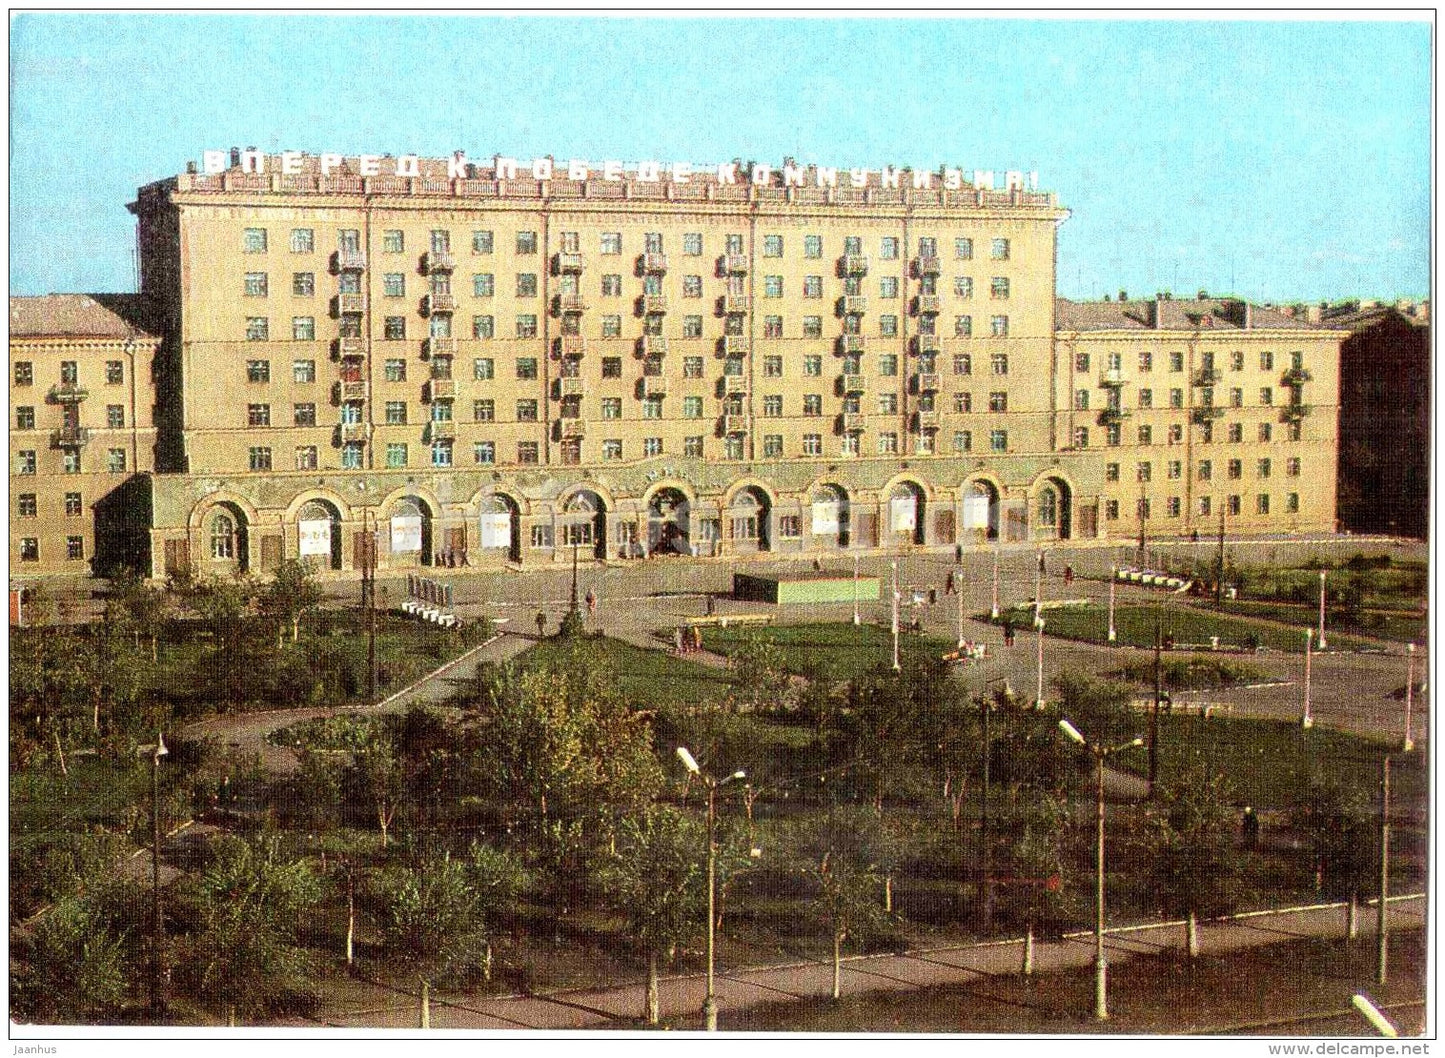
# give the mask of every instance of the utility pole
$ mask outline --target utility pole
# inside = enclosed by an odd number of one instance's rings
[[[1376,979],[1378,984],[1383,985],[1387,983],[1387,958],[1388,936],[1387,903],[1389,888],[1389,851],[1390,829],[1389,819],[1390,801],[1390,759],[1388,755],[1382,757],[1381,776],[1380,843],[1379,878],[1379,899],[1377,911],[1377,966]]]
[[[1148,776],[1150,797],[1154,795],[1158,771],[1158,742],[1159,716],[1162,699],[1162,670],[1161,666],[1162,642],[1160,611],[1157,601],[1154,608],[1154,692],[1149,733],[1149,743]]]
[[[371,517],[372,526],[370,532],[366,531],[366,511],[363,515],[363,546],[365,550],[363,562],[363,594],[367,609],[368,659],[368,698],[374,700],[377,692],[376,622],[376,579],[378,543],[374,513]]]
[[[1306,629],[1306,638],[1304,664],[1303,702],[1301,721],[1301,727],[1307,730],[1313,726],[1313,721],[1311,701],[1311,667],[1312,645],[1314,629]]]
[[[571,592],[570,596],[570,611],[575,614],[579,611],[578,584],[578,558],[579,540],[574,530],[573,535]]]
[[[1225,541],[1225,529],[1226,503],[1220,502],[1220,524],[1218,538],[1218,548],[1216,564],[1216,605],[1222,608],[1224,600]]]
[[[955,577],[955,588],[957,607],[957,648],[962,649],[965,643],[964,630],[963,568],[960,564]]]
[[[1325,619],[1326,615],[1326,582],[1327,572],[1322,569],[1319,574],[1320,585],[1319,600],[1319,623],[1318,644],[1320,649],[1326,649]]]
[[[900,604],[901,598],[898,581],[898,563],[894,560],[891,564],[892,572],[892,599],[891,618],[892,640],[892,671],[897,672],[901,670],[899,655],[900,611]]]
[[[152,755],[152,863],[151,996],[150,995],[152,1015],[158,1023],[164,1015],[165,1004],[161,978],[161,956],[163,925],[159,884],[159,862],[161,833],[159,797],[159,765],[161,757],[169,754],[160,731]]]
[[[1408,643],[1406,647],[1407,655],[1407,680],[1405,692],[1404,735],[1402,745],[1402,752],[1411,752],[1414,748],[1412,732],[1413,682],[1413,666],[1415,650],[1415,643]]]
[[[1139,496],[1137,505],[1138,529],[1138,544],[1137,565],[1143,568],[1148,568],[1147,555],[1147,541],[1146,518],[1147,503],[1146,492],[1146,482],[1142,467],[1138,470]]]

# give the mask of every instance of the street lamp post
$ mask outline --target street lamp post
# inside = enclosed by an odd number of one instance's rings
[[[997,696],[1006,703],[1013,700],[1013,690],[1005,677],[996,677],[985,682],[985,694],[979,699],[982,715],[982,772],[980,825],[978,906],[980,929],[985,932],[992,928],[993,894],[991,875],[991,852],[989,798],[991,739],[990,720]],[[994,684],[1003,684],[998,690],[994,691]]]
[[[859,626],[861,622],[859,607],[859,557],[855,554],[854,561],[853,592],[853,622],[854,626]]]
[[[1111,747],[1102,747],[1090,742],[1066,719],[1060,719],[1059,726],[1066,736],[1092,753],[1095,759],[1096,787],[1096,872],[1095,915],[1095,961],[1096,977],[1094,1017],[1100,1021],[1108,1019],[1107,994],[1107,964],[1103,940],[1105,908],[1105,818],[1103,777],[1105,759],[1117,752],[1143,745],[1143,740],[1139,738]]]
[[[957,621],[957,648],[962,649],[965,643],[964,630],[964,610],[963,569],[960,565],[955,576],[955,589],[957,605],[956,617]]]
[[[1044,691],[1044,632],[1045,622],[1041,616],[1036,622],[1037,642],[1037,684],[1035,706],[1038,710],[1045,706]]]
[[[1314,723],[1311,706],[1311,672],[1312,644],[1314,633],[1314,629],[1306,629],[1303,694],[1303,705],[1301,719],[1301,725],[1303,729],[1310,729]]]
[[[1000,614],[999,603],[999,545],[996,540],[993,556],[992,585],[991,619],[997,620]]]
[[[717,1032],[717,1009],[715,988],[716,858],[715,823],[716,817],[716,793],[718,788],[730,782],[745,779],[745,772],[740,769],[720,781],[702,772],[694,757],[686,747],[678,746],[675,753],[690,773],[699,777],[708,787],[708,859],[707,863],[708,891],[706,958],[707,963],[706,986],[703,1013],[706,1032]]]
[[[1387,902],[1389,889],[1390,799],[1390,759],[1387,754],[1381,760],[1381,802],[1379,826],[1380,839],[1379,884],[1379,897],[1377,911],[1377,953],[1376,980],[1379,985],[1387,984],[1388,934]]]
[[[1326,571],[1322,569],[1319,574],[1320,587],[1319,596],[1319,618],[1318,645],[1320,649],[1325,649],[1327,645],[1325,631],[1326,601]]]
[[[891,563],[892,577],[892,595],[891,618],[892,646],[892,671],[896,672],[901,671],[899,656],[900,610],[900,604],[901,598],[898,581],[898,565],[896,560]]]
[[[1405,695],[1404,735],[1402,745],[1402,752],[1411,752],[1414,747],[1412,735],[1413,677],[1413,666],[1415,651],[1415,643],[1408,643],[1406,647],[1407,655],[1407,679]]]
[[[1116,639],[1115,610],[1115,601],[1117,574],[1117,565],[1112,565],[1110,572],[1108,611],[1108,622],[1107,639],[1109,643],[1114,643]]]
[[[1036,584],[1034,596],[1035,606],[1035,625],[1041,628],[1043,623],[1042,610],[1042,579],[1044,564],[1044,556],[1042,550],[1037,554],[1036,573]]]
[[[164,1012],[164,1001],[161,983],[161,953],[163,928],[159,882],[159,860],[161,829],[159,811],[159,766],[161,757],[169,754],[160,732],[152,754],[152,866],[151,998],[152,1015],[159,1021]]]

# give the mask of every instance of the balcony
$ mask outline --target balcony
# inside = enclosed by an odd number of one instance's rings
[[[914,374],[915,391],[919,393],[936,392],[940,389],[939,375],[934,372],[918,372]]]
[[[837,270],[839,277],[859,277],[867,275],[869,268],[869,259],[866,255],[858,254],[843,254],[838,261]]]
[[[344,379],[333,384],[333,401],[338,404],[347,402],[366,401],[369,396],[369,383],[363,380],[350,380]]]
[[[1099,381],[1100,386],[1105,387],[1119,387],[1125,384],[1121,369],[1117,368],[1107,369],[1101,373]]]
[[[582,397],[585,393],[585,380],[579,377],[563,377],[558,379],[557,385],[558,399],[564,399],[574,397]]]
[[[915,315],[938,315],[941,311],[941,297],[937,295],[919,295],[915,297],[913,306]]]
[[[580,314],[586,310],[587,306],[584,295],[572,293],[573,294],[558,294],[553,299],[553,311],[554,315]]]
[[[725,375],[721,381],[720,392],[728,396],[745,396],[749,390],[747,377],[740,375]]]
[[[579,358],[585,356],[587,349],[587,342],[585,337],[580,335],[561,335],[553,340],[554,356],[561,358]]]
[[[1289,423],[1298,423],[1311,414],[1311,405],[1299,403],[1291,403],[1283,407],[1281,414],[1282,421]]]
[[[730,254],[719,257],[717,263],[717,271],[719,276],[738,275],[746,274],[749,269],[748,257],[744,254]]]
[[[426,438],[429,443],[441,440],[454,440],[456,436],[456,426],[454,421],[448,420],[432,420],[427,423]]]
[[[75,403],[86,400],[89,391],[77,383],[61,383],[51,387],[48,394],[48,400],[53,403]]]
[[[1196,424],[1204,424],[1224,416],[1224,408],[1212,405],[1195,406],[1191,411],[1191,420]]]
[[[367,309],[367,295],[359,293],[338,294],[334,300],[335,316],[352,315],[360,315],[365,313]]]
[[[343,444],[361,442],[366,442],[368,435],[368,425],[363,422],[343,422],[337,426],[339,441]]]
[[[867,309],[867,297],[863,295],[846,295],[837,299],[836,312],[838,316],[859,315],[866,313]]]
[[[433,250],[425,253],[422,260],[423,271],[429,274],[453,272],[455,268],[455,256],[449,251],[437,251]]]
[[[429,403],[441,400],[448,400],[456,398],[457,388],[455,379],[449,378],[434,378],[426,381],[424,385],[423,400]]]
[[[748,432],[749,424],[747,415],[740,413],[731,413],[722,415],[721,427],[723,434],[742,434]]]
[[[658,252],[641,253],[637,261],[637,275],[664,274],[668,268],[667,254]]]
[[[746,315],[751,309],[751,299],[748,295],[732,294],[725,294],[719,300],[719,310],[724,315]]]
[[[937,335],[917,335],[914,340],[914,349],[917,354],[937,354],[941,352],[941,338]]]
[[[1099,424],[1104,426],[1117,425],[1130,416],[1132,412],[1119,407],[1106,407],[1099,412],[1097,420]]]
[[[914,259],[914,275],[919,278],[939,275],[941,271],[941,262],[937,256],[920,256]]]
[[[636,347],[637,355],[644,357],[657,357],[665,355],[668,351],[668,341],[665,337],[654,335],[643,335],[638,338]]]
[[[558,434],[562,438],[584,439],[586,432],[585,420],[579,417],[561,419],[558,425]]]
[[[739,357],[746,356],[748,352],[748,340],[746,336],[740,335],[726,335],[719,341],[719,350],[725,357]]]
[[[456,300],[453,294],[429,293],[423,297],[423,314],[429,316],[454,312],[456,307]]]
[[[845,412],[840,415],[839,419],[840,431],[844,433],[861,433],[865,428],[865,415],[860,412]]]
[[[663,315],[668,312],[668,299],[666,295],[642,295],[636,301],[636,312],[638,316]]]
[[[333,272],[337,273],[348,272],[363,272],[366,268],[366,255],[363,251],[357,250],[344,249],[335,251],[332,257]]]
[[[845,372],[839,378],[839,390],[845,394],[862,394],[866,392],[867,386],[864,376],[859,372]]]
[[[450,337],[427,337],[422,344],[422,358],[432,358],[441,356],[454,357],[457,352],[457,339]]]
[[[860,335],[843,335],[838,338],[837,351],[839,355],[861,354],[866,351],[866,342],[864,337]]]
[[[1194,385],[1204,387],[1217,385],[1220,381],[1222,376],[1218,369],[1210,368],[1202,368],[1195,372],[1194,381]]]
[[[559,252],[553,255],[552,263],[554,275],[579,274],[583,271],[585,262],[582,254],[575,252]]]
[[[1305,368],[1290,368],[1283,373],[1281,381],[1285,387],[1296,388],[1312,380],[1312,374]]]
[[[915,432],[921,433],[925,431],[938,430],[940,423],[940,413],[936,410],[920,410],[915,413],[914,422]]]
[[[66,425],[52,431],[51,436],[51,447],[60,449],[82,447],[90,441],[90,429],[77,425]]]
[[[657,375],[646,375],[640,380],[639,391],[642,398],[667,396],[668,388],[668,380],[665,376]]]
[[[357,359],[365,357],[367,349],[366,339],[359,337],[342,336],[336,339],[334,348],[338,359]]]

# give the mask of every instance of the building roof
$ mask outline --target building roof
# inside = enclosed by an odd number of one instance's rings
[[[1193,330],[1197,329],[1244,330],[1248,316],[1248,329],[1311,329],[1312,325],[1274,309],[1246,303],[1236,299],[1188,299],[1082,302],[1059,298],[1056,302],[1056,328],[1060,330],[1096,331],[1101,330]]]
[[[1405,314],[1392,305],[1377,305],[1371,307],[1326,317],[1322,325],[1327,328],[1347,330],[1357,332],[1383,324],[1405,325],[1424,328],[1428,328],[1428,323]]]
[[[41,296],[10,298],[9,334],[13,337],[140,338],[152,339],[156,337],[147,328],[147,305],[139,294],[50,294]]]

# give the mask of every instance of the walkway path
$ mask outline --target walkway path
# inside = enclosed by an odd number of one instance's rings
[[[487,998],[437,992],[431,997],[430,1024],[432,1029],[591,1029],[635,1022],[643,1009],[643,982],[608,988],[567,990],[546,994]],[[1018,973],[1022,967],[1022,939],[845,959],[841,983],[844,994],[962,984],[993,975]],[[1201,952],[1220,953],[1305,937],[1342,938],[1347,930],[1344,904],[1330,904],[1238,915],[1199,924]],[[818,999],[831,994],[832,964],[820,961],[720,972],[715,985],[722,1014],[777,1001]],[[412,995],[378,987],[351,1009],[327,1011],[320,1023],[333,1027],[406,1028],[418,1025],[418,999]],[[1104,940],[1110,962],[1184,947],[1184,923],[1173,921],[1108,929]],[[1060,941],[1035,943],[1034,972],[1045,972],[1090,966],[1095,952],[1092,932],[1068,934]],[[662,979],[659,996],[663,1020],[695,1022],[705,994],[705,977],[696,975]],[[1390,898],[1390,929],[1422,927],[1427,901],[1419,894]],[[1373,932],[1375,911],[1361,908],[1362,937]]]

